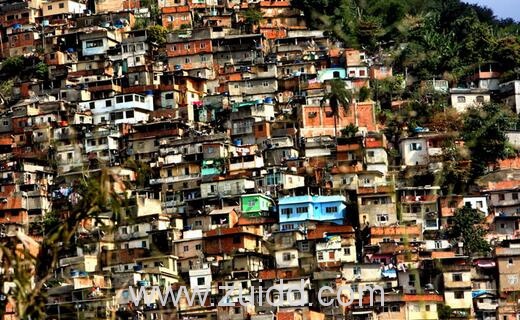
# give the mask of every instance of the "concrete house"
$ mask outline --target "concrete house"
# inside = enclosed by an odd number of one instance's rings
[[[450,89],[451,101],[451,106],[459,112],[463,112],[472,107],[476,107],[480,106],[485,103],[490,103],[490,95],[489,90],[485,89],[470,89],[454,88]]]
[[[297,229],[301,226],[305,226],[310,221],[328,221],[337,224],[343,224],[347,214],[345,202],[347,200],[342,196],[297,196],[293,197],[285,197],[278,200],[279,221],[282,230],[288,230]]]

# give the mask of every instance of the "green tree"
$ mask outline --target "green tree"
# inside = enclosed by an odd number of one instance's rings
[[[489,164],[494,164],[497,160],[506,158],[513,153],[508,143],[505,131],[515,126],[515,117],[509,109],[499,104],[491,103],[481,107],[470,108],[464,118],[464,124],[462,132],[462,136],[470,152],[472,171],[472,178],[475,179],[482,175]]]
[[[369,88],[364,86],[359,90],[358,98],[359,96],[359,101],[363,102],[368,100],[370,99],[370,95],[371,93]]]
[[[251,32],[255,32],[255,28],[263,19],[264,13],[261,11],[257,9],[253,8],[249,8],[242,13],[242,19],[243,17],[245,23],[248,27],[248,31]]]
[[[359,130],[359,128],[354,124],[350,124],[344,128],[340,130],[342,136],[345,137],[354,137],[355,135]]]
[[[14,56],[6,59],[2,64],[1,71],[8,74],[8,75],[13,76],[19,75],[22,71],[24,67],[24,58],[21,56]]]
[[[485,216],[482,213],[468,205],[456,210],[452,223],[448,231],[451,238],[456,241],[462,241],[463,243],[464,253],[469,256],[482,253],[488,253],[491,249],[489,244],[484,237],[486,233],[481,225]]]
[[[159,25],[155,25],[153,26],[149,26],[147,29],[147,38],[148,42],[157,44],[160,48],[162,46],[166,43],[166,39],[168,32],[168,30],[164,27]]]
[[[340,116],[341,111],[344,115],[348,112],[352,98],[352,94],[351,90],[347,89],[343,80],[338,79],[334,79],[329,81],[327,85],[327,91],[323,98],[321,102],[321,106],[323,107],[327,106],[331,109],[331,113],[334,118],[334,134],[337,139],[337,117]]]
[[[14,86],[14,82],[13,79],[9,79],[0,83],[0,98],[5,101],[3,102],[8,102],[11,98],[13,86]]]
[[[43,62],[38,62],[34,67],[34,72],[39,79],[47,79],[49,74],[49,70],[47,64],[46,64]]]
[[[54,275],[59,259],[63,244],[70,243],[85,219],[92,219],[95,224],[103,224],[103,220],[99,220],[100,214],[110,212],[115,220],[122,211],[126,202],[126,197],[113,188],[119,178],[111,174],[107,169],[103,169],[98,177],[83,178],[74,188],[74,197],[69,200],[69,208],[61,208],[68,212],[67,218],[56,219],[56,214],[51,215],[45,222],[45,236],[41,244],[36,243],[28,236],[19,231],[10,243],[0,245],[0,266],[6,269],[10,268],[13,270],[12,279],[3,279],[0,274],[0,282],[13,281],[16,286],[11,292],[7,293],[7,298],[15,307],[17,318],[22,320],[31,319],[45,319],[46,287]],[[28,248],[41,247],[37,255]]]

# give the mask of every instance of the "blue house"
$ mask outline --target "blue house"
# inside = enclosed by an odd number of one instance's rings
[[[280,230],[289,230],[296,229],[310,221],[329,222],[341,225],[343,224],[346,216],[346,198],[343,196],[312,196],[306,195],[304,196],[296,196],[280,198],[278,203]]]

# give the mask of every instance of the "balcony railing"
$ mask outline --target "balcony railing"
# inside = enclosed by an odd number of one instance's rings
[[[154,184],[171,183],[183,181],[188,180],[197,179],[201,177],[200,173],[195,173],[193,174],[183,175],[170,177],[154,179],[150,179],[150,184]]]

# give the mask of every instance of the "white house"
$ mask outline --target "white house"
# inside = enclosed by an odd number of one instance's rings
[[[459,112],[464,112],[469,108],[482,105],[482,104],[490,102],[490,95],[489,90],[483,89],[472,89],[458,88],[454,88],[450,90],[451,98],[451,106]]]
[[[502,97],[502,101],[507,105],[511,107],[517,114],[520,114],[520,80],[514,80],[500,85],[500,93]]]
[[[415,137],[413,138],[406,138],[400,141],[400,151],[402,158],[402,163],[407,166],[422,165],[428,165],[428,150],[426,142],[426,139],[419,137]]]
[[[201,191],[201,196],[202,198],[222,196],[235,196],[240,195],[246,193],[246,190],[251,190],[255,188],[255,181],[243,178],[238,179],[234,179],[202,183],[200,187]]]
[[[86,5],[77,1],[69,0],[52,0],[44,2],[41,6],[42,10],[42,16],[47,17],[57,15],[84,14],[86,9]]]
[[[151,95],[144,96],[136,94],[127,94],[125,95],[119,95],[105,99],[93,100],[79,103],[80,110],[90,110],[93,115],[93,120],[94,124],[100,124],[109,122],[117,125],[123,123],[129,123],[134,124],[139,122],[148,120],[148,113],[154,110],[153,100],[153,96]]]
[[[108,49],[115,46],[119,41],[119,37],[116,33],[108,31],[104,29],[98,29],[100,30],[93,31],[89,33],[80,34],[80,38],[82,50],[82,55],[85,56],[101,55],[105,54]]]
[[[483,213],[487,215],[488,213],[487,197],[485,196],[463,196],[463,201],[465,205],[469,205],[472,207],[471,208],[479,210],[483,212]]]

